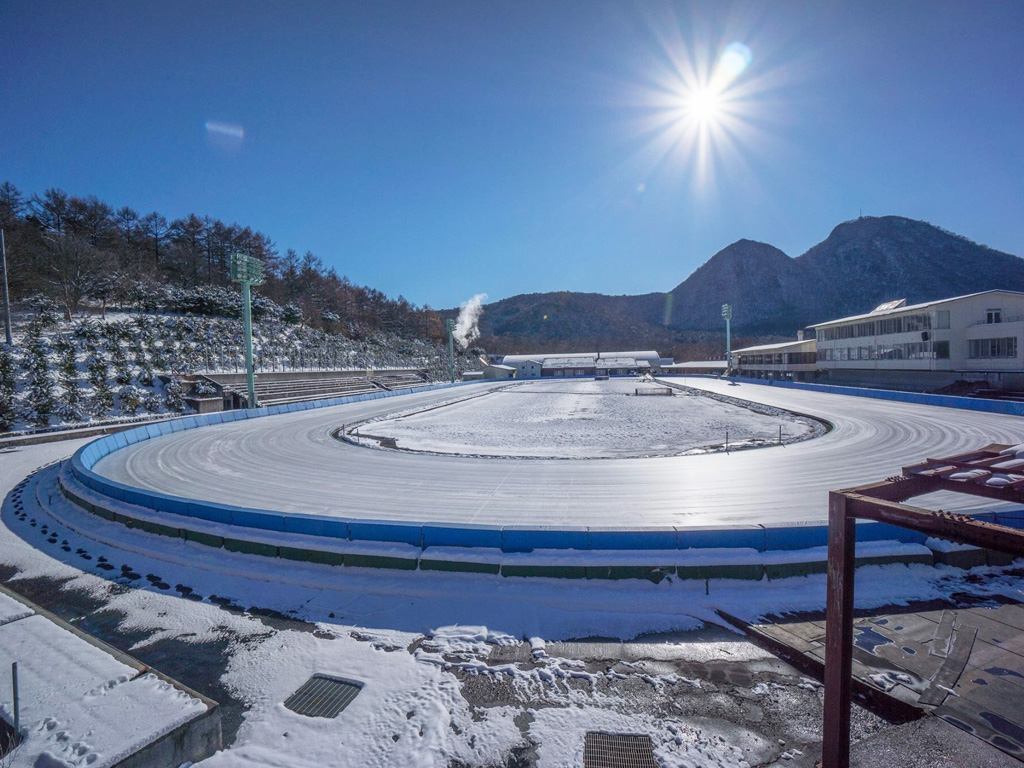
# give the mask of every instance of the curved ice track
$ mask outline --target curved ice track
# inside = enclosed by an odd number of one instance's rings
[[[147,440],[109,454],[93,470],[111,480],[167,494],[245,507],[348,518],[461,524],[551,526],[708,526],[738,524],[781,524],[825,519],[828,490],[881,479],[924,457],[951,455],[993,442],[1024,443],[1024,417],[1011,416],[750,384],[731,385],[712,379],[686,379],[687,385],[826,418],[835,428],[823,437],[789,446],[699,456],[594,460],[534,460],[454,457],[365,449],[333,440],[329,431],[340,424],[453,397],[451,389],[215,425]]]

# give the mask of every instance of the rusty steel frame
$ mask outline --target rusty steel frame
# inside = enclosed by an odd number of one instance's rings
[[[873,520],[920,532],[930,536],[1018,556],[1024,555],[1024,531],[967,516],[924,509],[901,503],[910,498],[941,490],[958,492],[1005,501],[1024,503],[1024,489],[1019,481],[1003,487],[992,487],[977,482],[951,479],[949,475],[974,469],[987,469],[999,461],[999,453],[1011,446],[992,444],[980,450],[944,459],[929,459],[922,463],[904,468],[903,475],[880,482],[829,493],[825,676],[822,761],[822,768],[848,768],[849,763],[853,644],[855,525],[857,519]]]

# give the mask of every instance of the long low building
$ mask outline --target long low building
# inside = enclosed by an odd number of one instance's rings
[[[643,351],[574,353],[543,353],[528,355],[506,355],[501,364],[516,368],[516,378],[523,379],[574,377],[612,375],[629,375],[648,372],[657,374],[661,372],[662,359],[657,351]]]
[[[760,378],[803,381],[810,381],[815,378],[818,370],[815,338],[806,339],[799,338],[794,341],[748,347],[731,352],[730,368],[741,376]]]
[[[676,362],[669,364],[662,363],[662,370],[664,374],[675,375],[721,375],[726,373],[729,364],[724,360],[706,360],[702,361],[694,361]]]
[[[892,387],[939,388],[957,381],[984,382],[995,388],[1024,389],[1024,366],[1021,355],[1024,342],[1024,293],[1004,290],[991,290],[983,292],[907,306],[904,300],[889,302],[868,313],[816,324],[817,365],[831,382]]]

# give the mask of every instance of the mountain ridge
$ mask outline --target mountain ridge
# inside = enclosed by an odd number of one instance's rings
[[[886,300],[905,298],[911,304],[994,289],[1024,291],[1024,258],[993,249],[928,223],[899,216],[863,217],[837,224],[825,239],[794,258],[770,244],[742,238],[720,250],[668,292],[616,296],[568,291],[521,294],[485,305],[480,322],[482,345],[492,352],[527,352],[575,344],[607,348],[620,345],[654,347],[667,351],[691,344],[695,338],[722,332],[721,304],[733,305],[733,329],[750,338],[790,337],[809,324],[866,312]]]

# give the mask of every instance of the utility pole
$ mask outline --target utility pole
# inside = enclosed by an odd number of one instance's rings
[[[5,335],[6,343],[9,347],[13,345],[11,320],[8,284],[8,275],[4,235],[4,231],[0,228],[0,267],[3,273],[3,301],[4,315]]]
[[[730,304],[722,304],[721,316],[725,319],[726,327],[726,342],[727,346],[726,353],[727,372],[731,364],[731,328],[732,308]]]
[[[450,373],[450,379],[451,383],[455,383],[454,343],[453,338],[455,325],[455,321],[452,319],[448,319],[446,325],[448,332],[449,351]]]
[[[251,309],[251,285],[262,285],[264,278],[262,262],[258,259],[239,253],[233,253],[230,257],[231,280],[241,283],[242,289],[242,307],[244,330],[244,351],[247,381],[248,399],[248,408],[259,407],[255,391],[255,379],[253,355]]]

